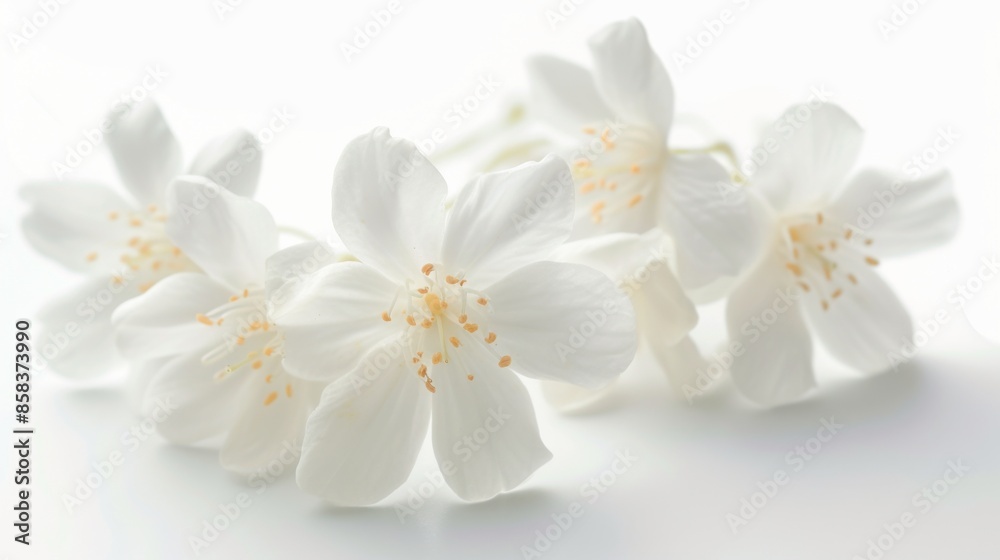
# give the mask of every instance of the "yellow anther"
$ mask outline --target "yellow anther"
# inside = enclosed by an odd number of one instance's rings
[[[423,378],[427,377],[427,369],[426,365],[421,364],[417,372],[419,377]]]
[[[389,322],[391,321],[391,318],[388,312],[383,312],[381,316],[384,322]]]
[[[866,263],[872,266],[878,266],[879,264],[879,260],[873,257],[869,256],[865,258]]]
[[[497,338],[495,333],[493,332],[489,332],[487,336],[483,339],[488,343],[493,343],[496,339]]]
[[[270,383],[272,379],[273,376],[270,374],[265,377],[265,381],[266,383]]]
[[[630,169],[631,174],[636,174],[640,173],[640,166],[636,164],[633,164]]]
[[[595,134],[596,130],[592,127],[584,127],[582,130],[584,134],[591,135]]]
[[[822,212],[818,212],[820,213],[817,213],[816,220],[818,225],[822,225],[824,222],[824,216]]]
[[[636,195],[632,196],[628,202],[628,206],[629,208],[633,207],[637,205],[641,202],[643,198],[641,194],[634,194]]]
[[[119,216],[118,212],[112,211],[113,212],[109,212],[108,217],[109,220],[117,220]]]
[[[129,223],[130,226],[135,227],[140,227],[144,224],[143,223],[142,221],[136,218],[132,218]]]
[[[462,314],[458,316],[458,321],[460,324],[464,324],[467,320],[467,316],[466,314]]]
[[[453,276],[447,274],[446,278],[446,282],[449,284],[457,284],[459,281],[459,279]]]
[[[855,275],[851,274],[847,274],[847,277],[852,284],[858,284],[858,281]]]
[[[293,396],[293,392],[292,385],[290,384],[286,384],[285,390],[286,396],[290,398],[291,397]]]
[[[595,189],[596,185],[592,182],[587,182],[580,187],[580,194],[587,194],[591,192]]]
[[[420,288],[416,291],[421,294],[425,294],[428,293],[429,289],[426,287],[422,287],[424,288]]]
[[[455,337],[451,337],[449,340],[452,345],[456,348],[460,346],[460,340]]]
[[[98,253],[94,252],[92,252],[86,255],[86,259],[88,262],[92,262],[96,260],[98,257]]]
[[[843,291],[840,289],[836,289],[831,295],[831,299],[836,299],[843,295]]]
[[[432,394],[436,392],[436,388],[433,385],[430,379],[425,380],[425,386],[428,391],[432,393]]]
[[[278,396],[277,392],[270,392],[272,393],[268,394],[264,401],[264,405],[266,406],[271,404],[276,400]]]
[[[511,363],[511,357],[508,355],[506,355],[502,357],[498,363],[499,367],[504,368],[508,367]]]
[[[439,352],[432,354],[432,364],[436,365],[441,363],[442,359],[442,354]]]
[[[481,297],[477,299],[477,303],[482,306],[486,306],[488,304],[488,300],[484,297]]]
[[[470,374],[467,375],[467,380],[469,381],[473,381],[474,379],[474,375]]]
[[[271,356],[273,353],[273,348],[269,347],[265,347],[263,350],[263,354],[266,356]]]
[[[434,293],[429,293],[424,296],[424,301],[429,311],[435,316],[440,315],[444,306],[440,297]]]
[[[247,298],[249,294],[249,293],[248,289],[244,289],[242,293],[242,297],[245,298]]]
[[[407,323],[412,326],[416,326],[416,322],[414,318],[413,317],[408,315],[406,318]]]
[[[253,362],[252,367],[254,369],[260,369],[262,366],[262,361],[260,360],[255,360],[257,361]]]
[[[826,300],[822,300],[821,303],[823,310],[826,311],[829,309],[829,304]]]
[[[426,329],[427,328],[431,328],[432,324],[433,326],[433,321],[429,319],[425,319],[421,322],[421,326]]]
[[[468,323],[463,326],[464,329],[469,332],[472,333],[476,332],[478,329],[478,325],[473,323]]]
[[[238,336],[236,339],[236,343],[237,345],[241,345],[245,343],[245,338],[241,336]]]
[[[799,287],[801,287],[803,291],[808,292],[812,291],[811,290],[810,285],[804,282],[798,282]]]
[[[790,262],[785,265],[788,270],[792,272],[796,276],[802,276],[803,270],[801,266],[795,263]]]
[[[195,317],[197,321],[201,323],[209,326],[213,326],[214,322],[210,318],[203,314],[199,313]]]
[[[425,275],[429,276],[432,271],[434,270],[434,265],[430,263],[426,263],[421,269],[421,270]]]

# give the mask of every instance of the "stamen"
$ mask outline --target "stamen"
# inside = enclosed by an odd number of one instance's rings
[[[475,333],[478,329],[478,325],[473,323],[467,323],[469,324],[465,324],[463,328],[467,331],[471,333]]]
[[[487,336],[486,336],[484,340],[489,344],[492,344],[496,339],[497,338],[495,333],[493,332],[489,332]]]
[[[285,390],[287,398],[288,397],[292,397],[293,395],[292,385],[290,384],[286,384]]]
[[[86,259],[88,262],[92,262],[96,260],[98,257],[98,253],[94,252],[92,252],[87,255],[86,254]]]
[[[463,313],[464,314],[459,315],[458,320],[459,323],[462,324],[466,323],[467,319],[467,315]]]
[[[458,338],[456,337],[450,337],[449,341],[453,346],[457,348],[460,346],[460,342]]]
[[[208,317],[204,314],[198,313],[195,318],[199,322],[208,326],[214,326],[215,323]]]
[[[511,363],[511,357],[508,355],[506,355],[502,357],[498,363],[499,367],[504,368],[508,367]]]
[[[637,205],[641,202],[643,198],[641,194],[637,194],[633,196],[632,196],[630,200],[628,202],[628,207],[631,208]]]
[[[441,363],[442,359],[442,354],[439,352],[432,354],[432,364],[436,365]]]
[[[795,276],[803,276],[803,270],[801,266],[795,263],[790,262],[785,265],[787,269],[791,271]]]
[[[879,260],[873,257],[867,256],[869,257],[865,257],[865,259],[866,263],[872,266],[877,266],[880,264]]]
[[[271,404],[276,400],[278,396],[277,392],[270,392],[272,393],[268,394],[264,401],[264,405],[267,406]]]
[[[389,322],[391,321],[391,318],[388,312],[383,312],[381,316],[384,322]]]
[[[421,269],[422,273],[429,277],[430,273],[434,270],[434,265],[430,263],[426,263]]]

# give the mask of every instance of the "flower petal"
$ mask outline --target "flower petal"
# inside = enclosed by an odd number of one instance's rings
[[[319,405],[309,418],[306,427],[301,459],[296,474],[297,483],[302,489],[338,504],[356,506],[373,504],[386,497],[406,480],[412,470],[426,434],[430,417],[430,394],[401,358],[384,369],[368,377],[360,368],[329,385],[323,392]]]
[[[661,341],[649,340],[651,337],[647,335],[652,350],[672,387],[678,394],[686,395],[686,391],[695,388],[699,373],[708,365],[706,360],[691,337],[685,336],[678,342],[674,344],[666,344]]]
[[[207,312],[227,302],[233,292],[204,274],[184,272],[171,275],[158,282],[144,294],[125,302],[116,309],[112,316],[117,346],[122,355],[130,360],[149,360],[188,352],[205,344],[207,339],[221,340],[222,335],[219,330],[201,323],[196,318],[197,314]]]
[[[398,288],[373,267],[357,262],[344,262],[328,266],[307,277],[293,296],[281,301],[272,301],[271,320],[282,328],[285,338],[285,357],[283,363],[287,371],[304,379],[329,381],[346,374],[357,367],[365,355],[382,342],[400,333],[399,318],[387,323],[380,316],[387,311]]]
[[[945,171],[912,181],[900,181],[885,173],[868,169],[855,176],[834,202],[830,211],[833,218],[841,220],[874,241],[871,251],[881,256],[904,255],[944,243],[955,234],[959,223],[959,208],[954,193],[952,175]]]
[[[114,335],[111,323],[111,316],[116,306],[138,294],[136,286],[139,282],[122,285],[115,284],[110,275],[100,275],[87,279],[67,293],[57,298],[44,307],[38,314],[40,326],[38,356],[39,362],[65,376],[77,378],[92,377],[107,373],[120,362],[114,343]]]
[[[551,121],[554,125],[567,132],[575,132],[588,123],[609,119],[613,116],[598,92],[592,74],[582,67],[571,62],[551,56],[535,56],[527,60],[528,74],[531,87],[531,108],[537,111],[538,115]]]
[[[187,176],[178,179],[170,186],[167,202],[168,215],[167,232],[173,242],[209,275],[237,291],[252,285],[263,287],[266,259],[278,249],[277,228],[271,214],[259,203],[232,193],[202,177]]]
[[[265,467],[279,459],[285,461],[285,456],[299,457],[307,417],[318,403],[323,386],[312,382],[298,381],[284,373],[273,373],[271,379],[259,375],[249,379],[240,398],[240,408],[232,428],[228,433],[220,451],[220,462],[223,467],[234,472],[252,472]]]
[[[598,402],[608,395],[616,385],[614,381],[598,389],[591,389],[568,383],[553,381],[541,381],[542,395],[549,404],[558,411],[564,413],[571,413],[583,409],[592,404]]]
[[[433,372],[436,391],[432,398],[434,420],[432,437],[434,452],[446,481],[460,498],[470,501],[486,500],[518,486],[553,456],[541,441],[531,400],[526,389],[513,373],[499,367],[491,354],[479,343],[464,336],[465,341],[459,352],[453,352],[451,362],[435,366]]]
[[[350,252],[360,260],[376,268],[385,275],[397,281],[416,275],[425,263],[438,263],[444,220],[444,201],[447,194],[447,185],[437,169],[410,141],[391,137],[387,128],[376,128],[370,133],[353,140],[344,150],[335,170],[333,193],[333,225]]]
[[[842,296],[830,302],[827,311],[817,305],[806,305],[806,313],[810,324],[829,351],[840,361],[864,373],[877,373],[888,369],[894,365],[891,356],[895,352],[897,359],[913,338],[913,325],[909,314],[893,291],[878,274],[859,259],[857,264],[841,259],[839,270],[843,270],[843,274],[853,274],[858,284],[844,288]]]
[[[340,255],[329,245],[322,241],[311,241],[297,244],[278,251],[269,257],[266,262],[266,268],[265,287],[268,299],[276,306],[294,296],[304,284],[307,277],[327,265],[337,263]]]
[[[245,384],[250,378],[244,373],[233,374],[221,380],[215,378],[220,365],[201,363],[207,348],[196,348],[186,353],[180,354],[165,362],[153,376],[146,391],[146,402],[157,401],[169,403],[173,411],[156,425],[160,433],[171,442],[181,444],[193,444],[225,433],[232,427],[237,415],[240,396]]]
[[[633,123],[646,123],[654,125],[666,140],[673,118],[674,93],[670,79],[660,59],[651,49],[644,26],[634,18],[609,25],[590,39],[589,43],[594,62],[594,80],[604,99],[618,117]]]
[[[664,174],[664,185],[657,197],[662,228],[672,237],[675,244],[678,274],[682,284],[689,288],[701,287],[723,276],[736,276],[759,255],[764,229],[760,207],[754,196],[743,190],[733,191],[728,174],[720,164],[707,155],[674,155],[668,160]]]
[[[514,370],[528,377],[569,382],[595,389],[608,383],[628,367],[635,354],[637,345],[635,312],[630,301],[608,277],[589,267],[570,263],[539,262],[518,269],[486,290],[492,314],[488,319],[490,331],[496,331],[498,348],[512,357]]]
[[[251,133],[243,129],[238,129],[226,135],[213,139],[197,154],[189,169],[187,174],[202,176],[238,195],[252,198],[257,188],[263,156],[262,148]]]
[[[157,104],[150,100],[137,105],[124,114],[112,114],[111,119],[116,127],[106,135],[106,140],[124,185],[142,205],[157,204],[163,202],[166,189],[171,180],[182,171],[182,157],[180,147]]]
[[[813,366],[813,343],[800,309],[807,302],[794,300],[792,295],[782,300],[782,294],[791,294],[785,280],[785,272],[776,256],[769,255],[736,287],[729,299],[726,312],[729,337],[732,343],[739,343],[743,350],[742,355],[735,356],[730,370],[735,387],[748,399],[765,406],[775,406],[798,398],[815,386]]]
[[[571,231],[574,213],[574,186],[567,163],[551,154],[540,162],[527,163],[509,170],[482,175],[460,192],[449,214],[441,254],[446,270],[464,271],[470,282],[479,285],[488,285],[516,268],[549,257],[555,249],[567,239]]]
[[[656,337],[657,343],[675,344],[694,328],[698,320],[697,311],[669,267],[667,241],[657,229],[642,235],[622,233],[607,234],[564,244],[556,253],[557,259],[564,262],[571,262],[591,267],[605,274],[615,282],[623,292],[631,296],[638,316],[640,331]]]
[[[843,184],[857,159],[863,139],[863,132],[857,122],[840,107],[832,104],[824,104],[817,109],[802,104],[788,109],[773,128],[782,135],[778,140],[778,147],[766,142],[756,149],[768,154],[768,160],[750,177],[750,185],[761,192],[776,210],[810,210],[812,206],[823,205]]]
[[[127,247],[127,239],[135,234],[124,223],[132,209],[131,205],[116,193],[101,185],[81,183],[40,182],[27,184],[20,192],[22,197],[31,207],[30,212],[24,219],[22,225],[26,240],[39,252],[71,269],[79,271],[108,271],[121,265],[119,258]]]

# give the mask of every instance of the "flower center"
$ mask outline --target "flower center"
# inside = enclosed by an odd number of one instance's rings
[[[662,167],[666,156],[666,148],[663,140],[657,132],[646,127],[632,125],[602,126],[585,126],[582,131],[586,137],[586,147],[570,167],[581,194],[581,200],[589,199],[591,219],[596,223],[601,223],[605,214],[625,211],[634,208],[650,197],[656,184],[655,179]]]
[[[164,223],[168,217],[151,204],[144,211],[110,212],[106,218],[120,227],[127,228],[134,234],[128,240],[118,260],[134,272],[144,271],[152,275],[151,279],[139,285],[139,292],[143,293],[153,286],[157,281],[172,273],[196,269],[195,265],[175,246],[170,241],[166,234]],[[99,253],[95,251],[84,256],[88,262],[96,262],[100,257]],[[112,277],[115,284],[122,284],[125,278],[117,274]]]
[[[849,226],[840,227],[826,221],[822,212],[814,215],[791,217],[781,228],[787,270],[804,293],[815,293],[824,311],[848,289],[858,284],[858,278],[846,269],[860,261],[869,266],[877,266],[880,262],[875,258],[854,250],[844,250],[843,245],[870,246],[875,242],[872,238]]]
[[[463,341],[455,334],[460,334],[465,338],[473,334],[497,358],[499,367],[508,367],[512,361],[510,355],[501,355],[496,348],[497,335],[485,327],[492,312],[490,300],[486,294],[467,287],[463,271],[455,275],[443,274],[439,271],[440,266],[428,263],[422,267],[417,281],[407,280],[404,285],[399,287],[388,309],[380,315],[383,321],[392,322],[394,315],[402,319],[409,343],[410,359],[419,378],[423,380],[428,391],[436,392],[431,374],[434,367],[442,363],[450,363],[460,350]],[[466,375],[469,382],[475,378],[471,372]]]
[[[196,314],[195,320],[207,327],[224,329],[222,342],[207,352],[201,360],[204,365],[225,361],[226,365],[215,373],[215,379],[220,383],[236,372],[252,371],[264,376],[264,381],[278,386],[285,380],[283,393],[289,398],[293,396],[292,384],[280,366],[284,338],[267,317],[264,289],[247,287],[242,293],[232,296],[228,302],[206,313]],[[279,389],[269,393],[263,402],[265,406],[272,404],[279,396]]]

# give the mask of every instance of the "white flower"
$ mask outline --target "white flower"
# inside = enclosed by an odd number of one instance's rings
[[[201,177],[182,177],[172,184],[167,199],[166,235],[204,272],[182,272],[163,279],[144,294],[120,305],[113,315],[118,349],[131,362],[133,381],[148,402],[171,402],[176,408],[157,428],[171,442],[189,444],[225,434],[220,459],[224,468],[245,472],[264,467],[287,447],[297,450],[308,413],[317,403],[322,385],[290,377],[280,364],[284,338],[266,313],[265,284],[286,283],[279,275],[305,254],[300,246],[286,251],[279,264],[270,268],[271,278],[265,278],[265,260],[278,249],[278,231],[270,214],[261,204],[230,192]]]
[[[582,148],[571,157],[571,165],[579,192],[575,238],[610,232],[643,233],[654,227],[662,228],[674,240],[679,279],[686,288],[700,288],[719,278],[737,276],[752,259],[759,247],[757,216],[750,199],[733,187],[727,171],[708,154],[682,154],[670,150],[667,143],[674,115],[674,96],[670,79],[659,57],[652,51],[642,24],[634,19],[611,24],[589,40],[594,67],[592,73],[572,63],[550,57],[537,57],[529,63],[535,109],[567,133],[583,133]]]
[[[116,363],[110,316],[116,305],[149,289],[160,279],[177,272],[195,270],[193,263],[168,240],[164,231],[164,195],[169,182],[181,172],[181,150],[156,103],[146,102],[123,114],[109,117],[115,128],[106,134],[106,141],[131,200],[101,185],[74,181],[50,181],[25,185],[21,195],[33,207],[22,223],[25,237],[36,250],[73,270],[88,274],[88,279],[46,307],[38,316],[47,333],[41,337],[52,342],[55,353],[44,351],[42,356],[60,373],[80,377],[104,373]],[[197,155],[187,172],[194,175],[231,177],[226,187],[239,194],[250,196],[256,188],[261,156],[249,133],[238,130],[209,144]],[[235,175],[225,169],[232,162],[238,163],[241,171]]]
[[[827,105],[817,110],[769,159],[750,180],[750,187],[760,191],[773,206],[768,250],[730,296],[727,312],[729,336],[744,346],[744,352],[730,367],[735,386],[747,397],[766,406],[795,399],[814,386],[812,329],[835,358],[858,371],[872,373],[885,370],[912,336],[912,321],[898,298],[874,270],[881,258],[907,253],[947,240],[957,228],[958,210],[949,174],[941,173],[907,182],[896,181],[887,173],[865,169],[847,180],[861,147],[862,131],[856,122],[839,107]]]
[[[597,236],[567,243],[556,251],[558,260],[590,266],[604,273],[615,281],[622,292],[630,297],[637,314],[637,325],[641,340],[646,342],[676,391],[681,394],[685,385],[692,383],[698,372],[706,363],[689,334],[698,322],[697,310],[670,269],[668,259],[671,252],[668,242],[658,230],[652,230],[643,235],[620,233]],[[599,400],[611,386],[595,391],[562,383],[543,383],[544,394],[551,403],[563,410],[575,409]]]
[[[517,486],[552,456],[541,440],[528,392],[512,370],[528,377],[569,381],[591,387],[603,386],[626,368],[636,351],[635,322],[633,307],[608,278],[588,266],[544,261],[569,235],[572,225],[574,192],[566,163],[555,157],[478,178],[462,190],[446,216],[446,182],[411,142],[392,138],[384,128],[350,142],[336,168],[333,193],[333,225],[347,247],[360,261],[330,265],[308,279],[294,297],[276,306],[273,319],[286,333],[285,367],[295,375],[332,382],[308,422],[297,478],[300,487],[340,504],[362,505],[377,502],[402,484],[412,470],[433,410],[433,448],[446,482],[464,500],[484,500]]]

